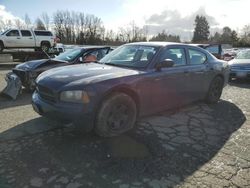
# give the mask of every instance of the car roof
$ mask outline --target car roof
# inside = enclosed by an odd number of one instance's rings
[[[152,41],[148,42],[136,42],[125,44],[128,45],[143,45],[156,46],[160,46],[175,45],[183,45],[183,43],[168,42],[155,41]]]
[[[200,48],[200,46],[191,44],[184,43],[170,42],[155,41],[152,41],[148,42],[139,42],[129,43],[125,45],[139,45],[152,46],[159,47],[163,47],[171,45],[180,46],[187,46]]]
[[[87,49],[85,50],[92,49],[96,49],[107,48],[111,48],[108,46],[78,46],[71,49]]]

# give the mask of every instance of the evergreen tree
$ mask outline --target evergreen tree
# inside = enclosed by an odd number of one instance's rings
[[[201,16],[197,15],[195,19],[195,26],[194,33],[193,37],[192,42],[197,43],[202,42],[200,43],[204,42],[207,42],[208,40],[209,34],[210,34],[209,29],[209,27],[210,29],[209,24],[205,16]]]
[[[152,37],[150,40],[151,41],[160,41],[175,42],[180,42],[180,37],[177,35],[173,35],[169,34],[169,36],[165,31],[164,29],[162,32],[157,34],[157,35]]]

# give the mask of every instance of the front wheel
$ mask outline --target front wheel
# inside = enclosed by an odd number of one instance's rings
[[[95,125],[95,132],[100,136],[107,137],[111,137],[116,136],[129,130],[132,129],[135,123],[137,115],[137,110],[136,105],[134,101],[131,97],[126,94],[122,93],[115,93],[106,99],[105,99],[101,105],[100,109],[97,113]]]
[[[222,78],[218,76],[214,78],[211,83],[206,97],[206,102],[210,104],[217,103],[219,100],[221,96],[223,88],[223,78]]]

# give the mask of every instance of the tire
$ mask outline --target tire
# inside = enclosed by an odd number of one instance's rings
[[[222,77],[218,76],[214,78],[211,83],[206,97],[206,102],[209,104],[213,104],[218,102],[221,96],[223,88],[224,82]]]
[[[4,49],[4,45],[2,41],[0,43],[0,51],[1,53]]]
[[[110,137],[117,136],[133,128],[136,121],[137,113],[137,108],[135,103],[133,99],[129,96],[123,93],[114,93],[103,101],[98,112],[97,112],[95,124],[95,128],[94,129],[96,134],[103,137]]]
[[[45,42],[42,42],[41,45],[41,50],[47,52],[48,52],[50,47],[49,43]]]

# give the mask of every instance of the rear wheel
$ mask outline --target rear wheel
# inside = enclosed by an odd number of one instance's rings
[[[50,45],[50,44],[46,42],[42,42],[41,46],[41,50],[47,52],[49,51]]]
[[[0,43],[0,51],[1,53],[4,49],[4,45],[2,41]]]
[[[137,115],[137,112],[136,105],[133,99],[129,96],[123,93],[115,93],[103,101],[99,110],[96,117],[95,127],[95,131],[99,136],[108,137],[116,136],[129,130],[132,129],[135,123]]]
[[[223,87],[223,78],[222,78],[219,76],[218,76],[214,78],[211,83],[209,89],[208,94],[207,92],[206,102],[210,104],[217,103],[219,100],[222,93]]]

